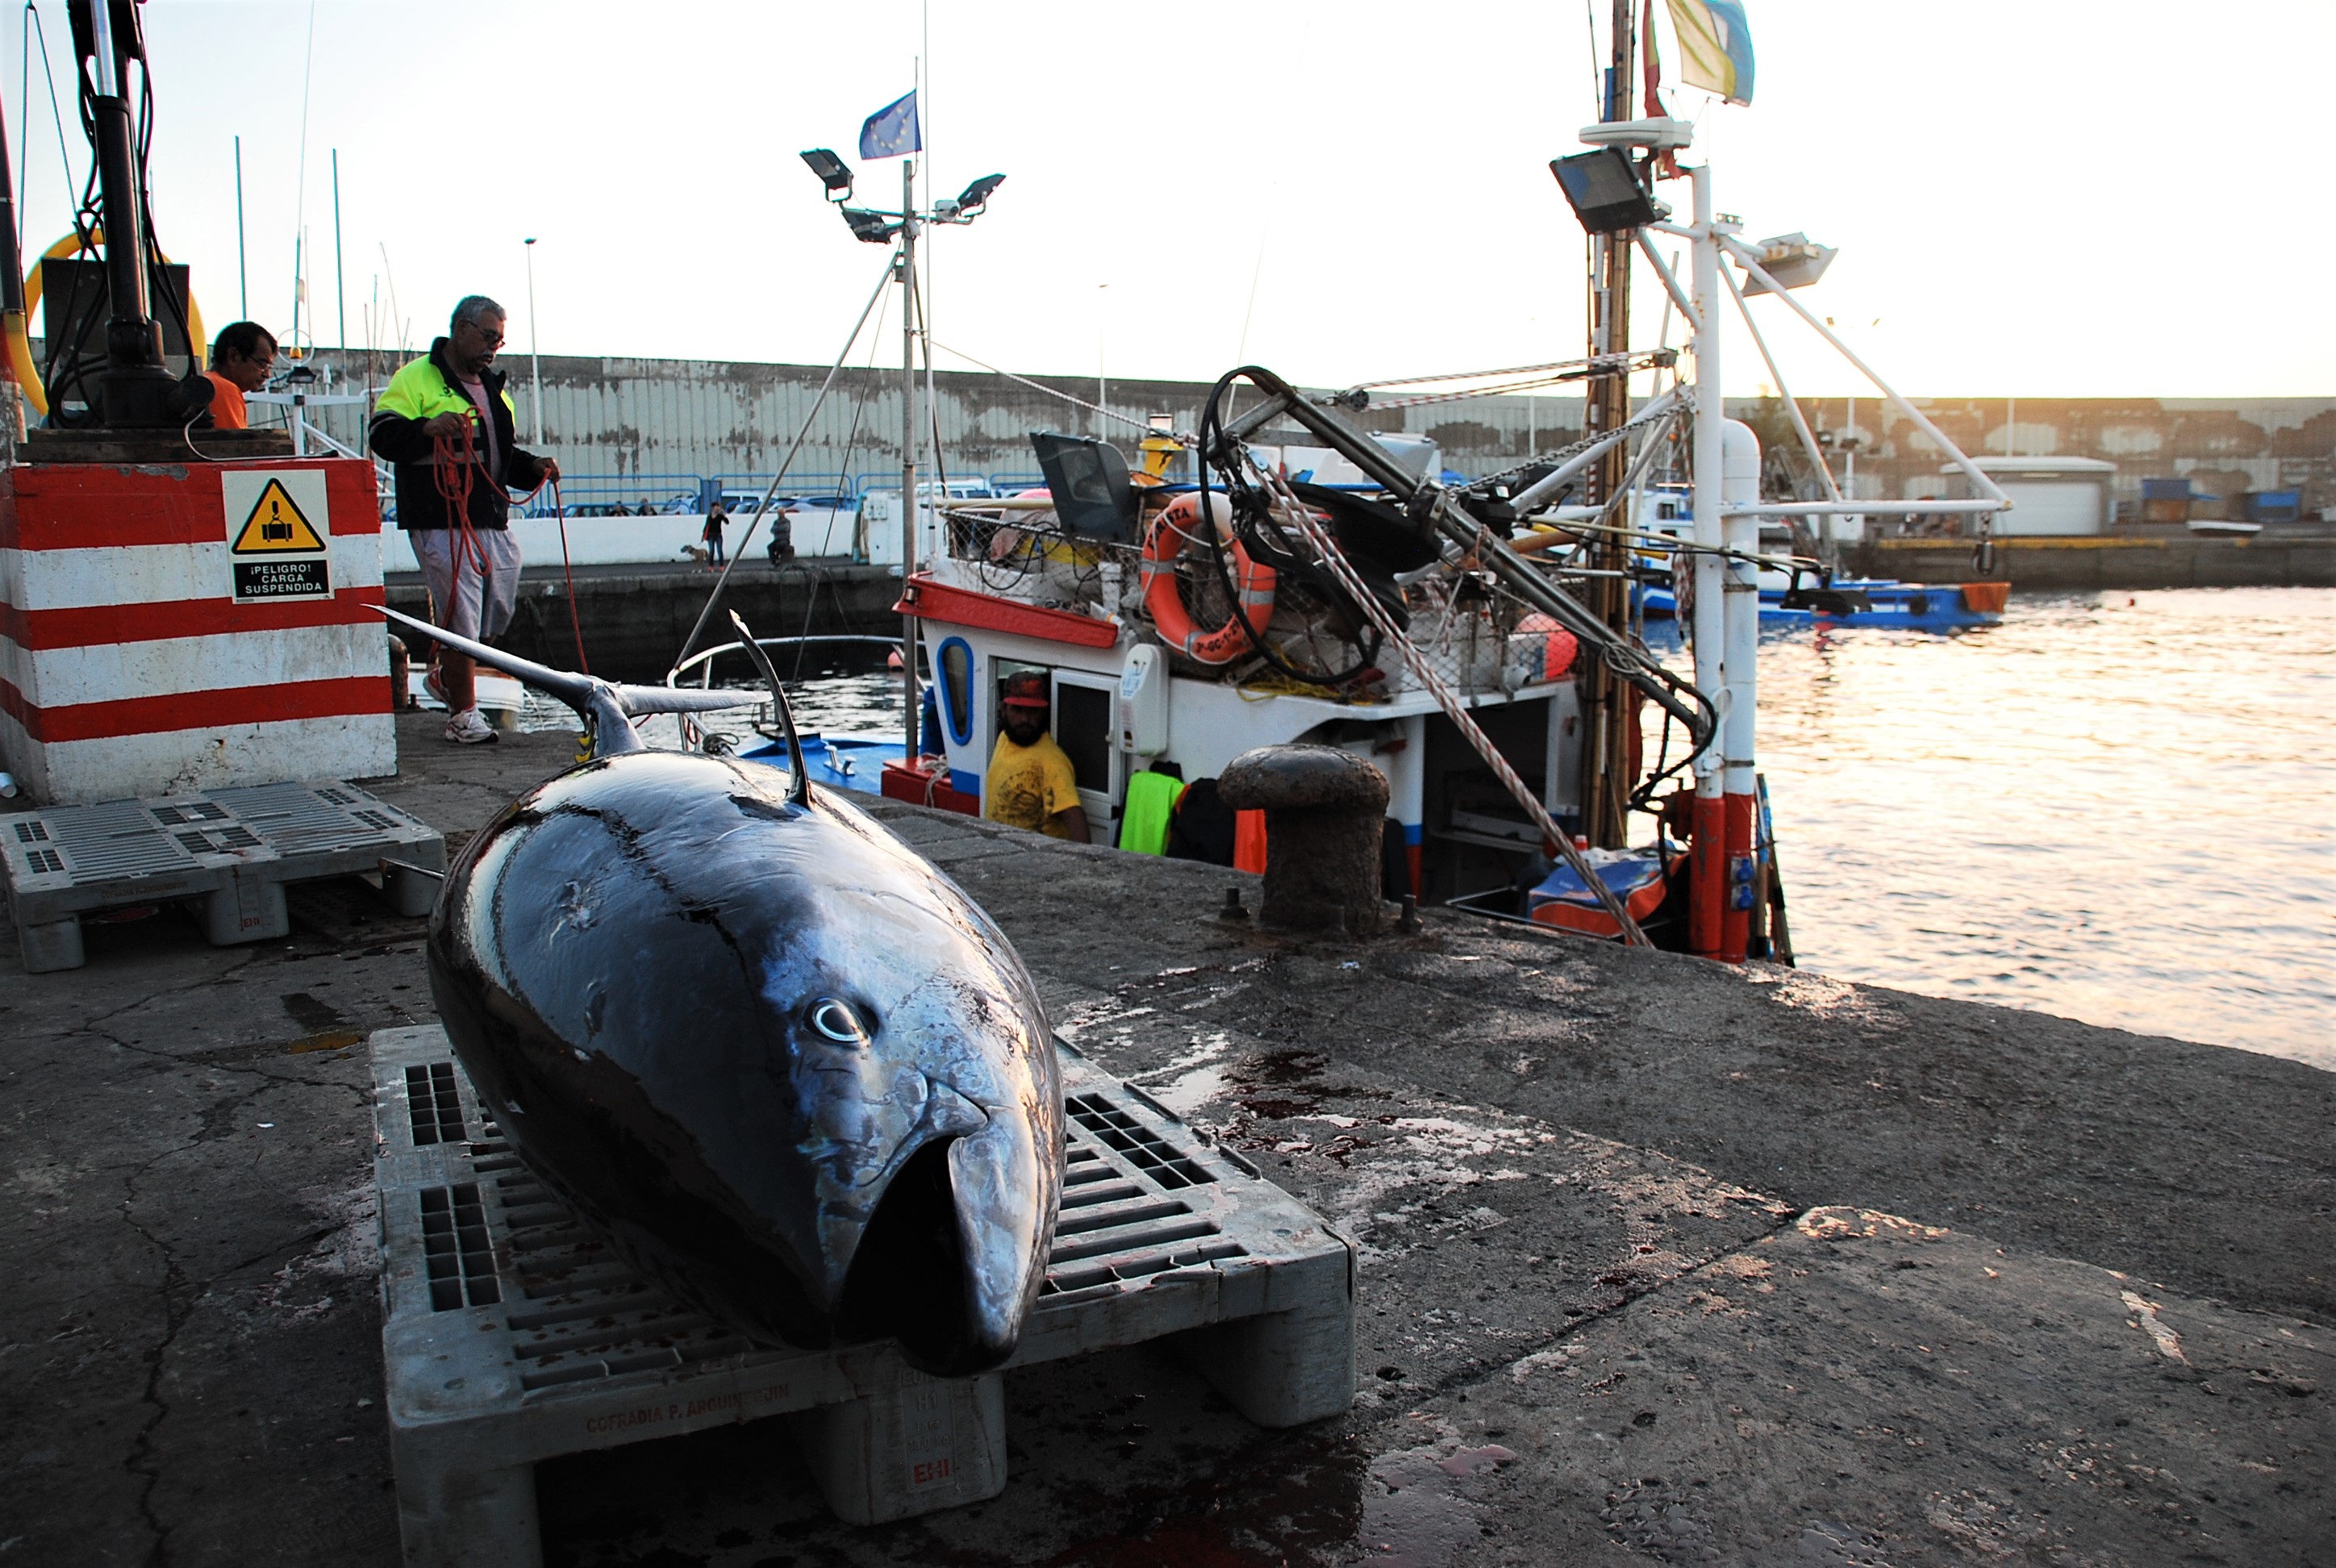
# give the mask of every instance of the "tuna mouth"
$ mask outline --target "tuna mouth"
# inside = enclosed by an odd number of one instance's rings
[[[897,1339],[910,1365],[934,1376],[960,1377],[988,1369],[1011,1353],[1013,1343],[998,1344],[978,1332],[968,1265],[949,1156],[955,1139],[939,1139],[920,1147],[895,1173],[860,1240],[833,1316],[837,1324],[849,1324],[855,1339]]]

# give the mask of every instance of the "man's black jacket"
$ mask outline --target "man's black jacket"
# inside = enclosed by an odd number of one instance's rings
[[[452,523],[438,483],[433,440],[425,428],[430,420],[443,413],[473,414],[477,407],[456,383],[446,337],[439,337],[426,358],[412,361],[398,371],[379,400],[369,426],[368,440],[372,451],[393,463],[398,528],[404,531],[445,529]],[[472,472],[467,511],[472,529],[506,530],[510,506],[506,487],[532,490],[543,478],[544,460],[515,446],[515,414],[501,372],[487,366],[479,375],[492,414],[501,472],[491,474],[482,466]],[[473,436],[479,464],[487,463],[489,447],[481,432]]]

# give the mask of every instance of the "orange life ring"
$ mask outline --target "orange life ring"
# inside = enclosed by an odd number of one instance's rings
[[[1220,627],[1206,632],[1196,628],[1179,590],[1173,569],[1183,550],[1200,541],[1201,507],[1197,492],[1178,495],[1153,521],[1145,535],[1141,564],[1146,609],[1163,639],[1173,648],[1204,665],[1225,665],[1252,650],[1253,643],[1242,622],[1260,633],[1272,613],[1277,575],[1270,567],[1255,563],[1231,533],[1231,501],[1212,492],[1210,510],[1219,536],[1233,562],[1237,601],[1234,616]]]

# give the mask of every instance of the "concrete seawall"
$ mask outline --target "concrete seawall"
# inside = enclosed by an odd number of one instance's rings
[[[2336,537],[2138,540],[2107,535],[2097,539],[2000,541],[1994,575],[2026,591],[2127,590],[2192,587],[2336,586]],[[715,579],[696,565],[579,568],[575,578],[579,617],[593,667],[601,674],[634,680],[660,680],[698,616]],[[836,560],[800,560],[779,571],[757,556],[742,560],[731,575],[723,604],[738,610],[760,636],[867,634],[897,637],[899,577],[888,569]],[[538,562],[529,566],[514,625],[502,644],[517,654],[564,667],[573,662],[573,639],[560,566]],[[1849,553],[1844,565],[1859,573],[1920,582],[1953,583],[1975,579],[1972,547],[1962,540],[1870,540]],[[427,601],[417,578],[393,574],[386,585],[389,604],[421,616]],[[726,617],[718,616],[702,641],[731,640]]]
[[[766,475],[808,424],[789,482],[803,491],[896,483],[901,422],[898,371],[846,367],[817,417],[812,409],[827,366],[546,355],[541,361],[543,447],[567,469],[569,502],[663,501],[706,477]],[[2246,490],[2298,489],[2305,517],[2336,503],[2336,398],[2058,398],[2016,397],[1932,396],[1913,400],[1945,434],[1972,456],[2088,456],[2115,464],[2114,499],[2137,505],[2146,477],[2185,477],[2224,511]],[[1127,443],[1147,415],[1165,413],[1180,429],[1193,429],[1209,384],[1112,379],[1109,422],[1059,399],[1095,396],[1093,373],[1051,375],[1017,365],[1034,385],[984,373],[944,370],[934,378],[943,464],[949,474],[1037,482],[1028,432],[1056,429]],[[1449,466],[1479,478],[1564,446],[1583,430],[1581,398],[1554,394],[1365,408],[1356,416],[1371,429],[1431,436]],[[1873,402],[1803,397],[1802,414],[1817,433],[1858,442],[1854,496],[1880,502],[1943,494],[1942,452],[1899,411]],[[1813,477],[1779,399],[1730,397],[1728,413],[1753,424],[1769,455],[1772,484],[1797,486]],[[321,350],[316,358],[336,384],[381,385],[400,357]],[[506,355],[522,430],[536,425],[532,360]],[[320,410],[325,426],[344,442],[362,439],[362,413],[354,407]],[[1276,367],[1307,385],[1305,365]]]
[[[1018,946],[1060,1033],[1315,1206],[1358,1246],[1357,1399],[1347,1416],[1289,1433],[1251,1428],[1169,1354],[1134,1349],[1008,1373],[1013,1478],[998,1502],[864,1532],[829,1519],[774,1422],[548,1462],[537,1473],[549,1563],[1103,1564],[1591,1563],[2325,1563],[2336,1497],[2336,1076],[2276,1058],[1756,966],[1738,969],[1427,911],[1424,933],[1360,944],[1299,943],[1214,918],[1233,872],[1046,841],[969,819],[882,802],[872,812],[991,911]],[[417,922],[327,888],[296,896],[292,936],[258,948],[209,949],[177,913],[92,929],[86,970],[30,976],[0,962],[11,1144],[0,1196],[0,1331],[13,1499],[1,1537],[24,1563],[389,1566],[400,1561],[379,1354],[368,1030],[433,1020]],[[573,754],[565,734],[457,749],[420,715],[401,718],[402,774],[370,787],[460,839]]]
[[[2120,590],[2206,587],[2336,587],[2336,535],[2304,537],[2268,534],[2253,538],[2132,538],[2117,535],[2059,539],[2016,539],[1996,541],[1992,579],[2009,579],[2017,590]],[[1847,563],[1859,574],[1912,581],[1950,583],[1980,579],[1972,542],[1967,540],[1885,539],[1867,541],[1848,552]]]
[[[661,681],[705,606],[716,578],[703,568],[652,566],[579,568],[575,578],[577,616],[593,671],[615,679]],[[732,573],[720,607],[699,642],[701,647],[735,640],[725,612],[735,608],[760,637],[845,634],[899,637],[901,618],[890,611],[899,599],[900,578],[886,568],[834,560],[797,562],[780,571],[758,559],[741,563]],[[500,643],[514,654],[564,668],[574,664],[574,639],[562,574],[557,564],[527,570],[511,628]],[[389,606],[416,616],[426,614],[427,596],[418,579],[392,577],[385,587]]]

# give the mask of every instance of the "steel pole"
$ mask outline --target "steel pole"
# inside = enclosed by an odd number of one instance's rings
[[[116,35],[112,8],[107,0],[75,0],[76,35],[89,38],[92,93],[88,112],[98,167],[111,316],[106,329],[106,368],[98,380],[103,424],[117,427],[158,428],[180,423],[170,399],[176,383],[165,367],[161,330],[151,314],[141,185],[127,98],[128,59],[141,56],[133,8],[126,8],[133,28],[127,38]]]
[[[540,343],[537,333],[535,295],[532,272],[532,252],[537,239],[530,237],[525,239],[529,312],[530,365],[532,393],[532,444],[538,448],[543,444],[542,397],[540,370]]]
[[[914,160],[904,158],[900,277],[903,329],[902,393],[903,396],[901,510],[902,571],[904,589],[913,577],[917,568],[916,532],[918,520],[916,440],[915,319],[913,287],[917,232],[913,180]],[[904,615],[901,650],[904,687],[905,761],[912,765],[920,755],[918,655],[919,624],[914,615]]]
[[[1590,666],[1582,684],[1580,832],[1595,846],[1618,849],[1627,842],[1627,801],[1634,782],[1630,762],[1637,707],[1614,673],[1601,663]],[[1591,352],[1594,355],[1623,355],[1629,348],[1633,233],[1601,234],[1592,242],[1598,266],[1591,294]],[[1580,589],[1595,617],[1617,636],[1628,633],[1629,599],[1621,574],[1629,565],[1628,551],[1618,538],[1599,535],[1585,550],[1593,569],[1616,575],[1591,578]],[[1609,122],[1627,121],[1636,48],[1633,0],[1614,0],[1611,8],[1610,58],[1600,119]],[[1584,408],[1590,431],[1601,434],[1620,431],[1630,420],[1630,374],[1626,365],[1591,381]],[[1630,464],[1626,443],[1618,443],[1605,452],[1594,473],[1591,499],[1601,505],[1612,502]]]
[[[337,148],[331,151],[332,195],[335,235],[336,258],[336,347],[345,353],[346,348],[345,285],[345,267],[338,176]]]
[[[5,394],[5,435],[10,443],[21,444],[25,436],[24,390],[15,381],[9,347],[23,336],[25,331],[24,282],[17,228],[16,194],[8,170],[5,116],[0,116],[0,386]]]
[[[1692,442],[1692,504],[1695,541],[1700,546],[1692,564],[1694,659],[1697,688],[1718,697],[1725,688],[1724,571],[1716,550],[1724,544],[1722,516],[1724,461],[1721,383],[1719,249],[1714,225],[1710,172],[1708,165],[1689,170],[1694,211],[1692,269],[1697,328],[1692,340],[1696,416]],[[1725,831],[1724,770],[1726,703],[1722,698],[1722,742],[1705,750],[1695,760],[1694,851],[1690,874],[1689,950],[1701,956],[1718,957],[1721,950]]]
[[[240,138],[238,134],[234,139],[234,151],[238,257],[239,317],[246,319],[249,317],[243,180],[240,155]]]
[[[1757,514],[1722,512],[1722,536],[1732,552],[1724,565],[1724,665],[1728,702],[1722,724],[1724,835],[1727,857],[1721,957],[1730,962],[1742,962],[1747,955],[1752,902],[1756,890],[1754,842],[1758,609],[1757,566],[1748,558],[1757,551],[1759,521]],[[1758,437],[1747,426],[1722,420],[1722,504],[1757,502],[1761,463]]]

